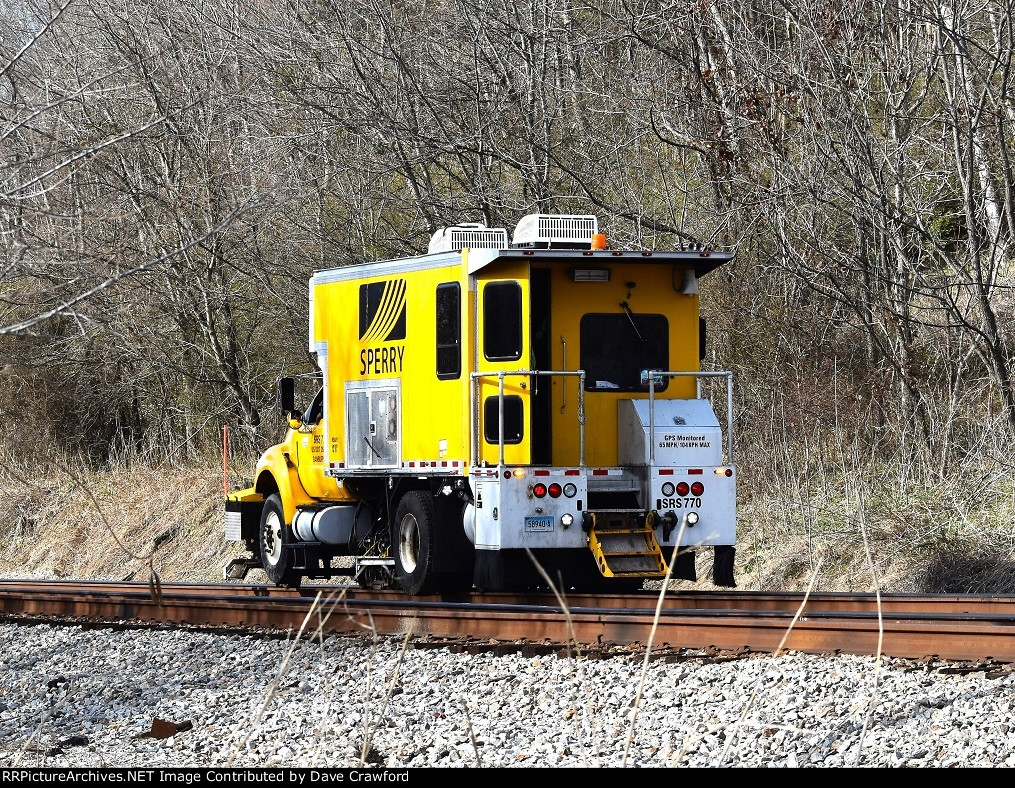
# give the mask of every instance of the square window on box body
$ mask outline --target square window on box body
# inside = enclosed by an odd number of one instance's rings
[[[572,281],[577,282],[609,282],[611,273],[610,269],[604,268],[585,268],[577,269],[572,269]]]

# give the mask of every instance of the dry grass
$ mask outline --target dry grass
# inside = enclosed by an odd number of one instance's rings
[[[7,576],[33,574],[81,579],[147,579],[152,569],[164,580],[204,581],[221,579],[222,566],[237,553],[236,547],[222,540],[222,470],[209,464],[177,467],[151,467],[128,463],[114,470],[95,471],[56,462],[29,472],[25,469],[8,469],[0,473],[0,542],[0,572]]]
[[[899,469],[868,465],[863,468],[815,468],[767,489],[748,480],[742,484],[735,572],[740,590],[804,590],[812,585],[816,591],[872,591],[871,572],[862,546],[861,521],[865,526],[872,561],[884,592],[1015,593],[1015,487],[1011,473],[983,474],[960,468],[952,479],[931,484],[900,481]],[[241,546],[223,541],[221,465],[212,460],[173,467],[126,463],[113,470],[90,470],[67,461],[0,469],[0,575],[34,574],[85,579],[147,579],[152,569],[165,581],[215,581],[226,561],[242,553]],[[670,580],[669,589],[711,588],[711,549],[698,553],[698,582]]]
[[[737,575],[740,588],[760,590],[804,590],[821,554],[825,560],[816,585],[817,590],[866,592],[875,590],[863,548],[862,523],[865,527],[872,560],[882,591],[1015,594],[1015,488],[1011,476],[988,483],[967,475],[928,486],[911,485],[901,492],[887,476],[865,471],[851,473],[847,483],[833,489],[819,488],[808,497],[757,496],[742,503],[739,513]]]

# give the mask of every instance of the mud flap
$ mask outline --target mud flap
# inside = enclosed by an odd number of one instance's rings
[[[686,580],[693,582],[697,582],[696,566],[695,562],[696,554],[693,550],[679,551],[673,563],[671,576],[675,579]]]
[[[718,545],[714,547],[713,580],[714,585],[726,587],[735,588],[734,571],[735,547],[730,545]]]
[[[474,586],[480,591],[501,591],[507,588],[505,564],[500,550],[476,550],[473,577]]]

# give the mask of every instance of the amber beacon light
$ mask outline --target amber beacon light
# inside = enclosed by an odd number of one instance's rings
[[[591,248],[594,250],[601,250],[606,248],[606,236],[602,233],[594,233],[591,238]]]

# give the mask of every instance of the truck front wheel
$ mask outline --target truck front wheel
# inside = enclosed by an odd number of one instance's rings
[[[276,493],[266,499],[262,510],[259,533],[260,556],[263,568],[269,579],[277,585],[288,587],[298,587],[302,577],[293,569],[294,555],[292,551],[284,548],[286,527],[283,505],[280,498]]]

